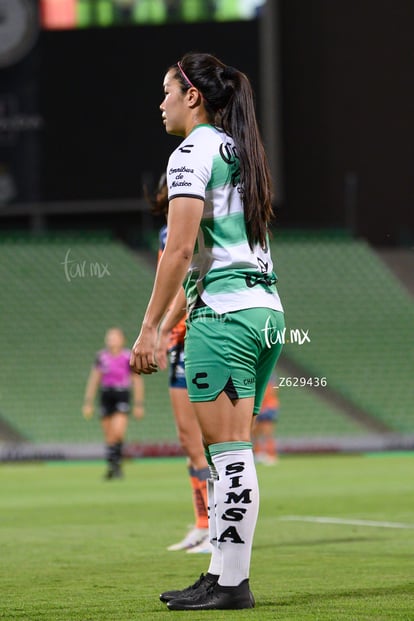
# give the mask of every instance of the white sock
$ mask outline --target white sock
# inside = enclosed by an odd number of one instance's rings
[[[259,490],[251,442],[225,442],[209,446],[210,454],[219,477],[214,486],[214,491],[216,510],[216,521],[218,549],[221,553],[221,570],[219,574],[219,585],[224,586],[237,586],[245,579],[249,577],[251,552],[259,505]]]
[[[216,515],[215,498],[215,482],[217,475],[217,473],[214,466],[210,468],[211,478],[207,479],[208,514],[209,532],[209,539],[212,546],[212,551],[208,573],[219,576],[221,572],[222,560],[222,556],[221,551],[218,547],[217,538]]]

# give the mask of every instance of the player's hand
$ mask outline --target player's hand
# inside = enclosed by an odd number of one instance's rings
[[[155,354],[158,365],[161,370],[166,370],[168,362],[168,358],[167,354],[169,337],[169,332],[165,333],[161,330],[158,335],[157,343],[156,348]]]
[[[158,371],[158,367],[155,356],[155,350],[157,338],[157,332],[156,328],[146,326],[142,326],[141,331],[132,348],[129,365],[132,371],[141,374],[151,374]]]
[[[84,418],[88,420],[92,418],[94,413],[94,407],[93,405],[85,404],[82,409],[82,413],[84,417]]]

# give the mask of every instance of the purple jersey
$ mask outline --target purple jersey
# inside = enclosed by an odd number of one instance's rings
[[[115,356],[105,349],[98,352],[95,363],[95,366],[101,371],[102,375],[101,384],[103,388],[114,388],[129,389],[131,382],[131,370],[129,366],[130,352],[127,348],[123,350]]]

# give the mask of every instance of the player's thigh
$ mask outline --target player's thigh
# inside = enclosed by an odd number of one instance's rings
[[[179,431],[184,432],[195,441],[198,441],[201,436],[200,428],[198,424],[193,405],[189,399],[187,391],[185,388],[170,388],[169,391],[171,403],[177,428]]]
[[[128,413],[116,411],[110,418],[111,429],[113,433],[121,439],[125,434],[127,429],[128,423]]]
[[[251,427],[253,414],[254,396],[237,399],[236,401],[231,401],[226,393],[221,392],[217,398],[213,401],[201,402],[194,403],[195,408],[205,444],[208,445],[217,443],[238,441],[251,442]]]
[[[106,441],[108,442],[110,437],[111,429],[111,417],[108,415],[102,415],[100,420],[103,433]]]

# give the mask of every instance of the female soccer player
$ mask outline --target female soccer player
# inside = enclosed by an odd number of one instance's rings
[[[169,68],[164,79],[164,99],[160,106],[167,133],[183,137],[181,144],[171,155],[168,163],[169,213],[166,245],[157,269],[154,285],[138,337],[133,347],[130,364],[137,373],[150,374],[158,369],[155,354],[159,322],[184,282],[188,313],[185,348],[186,374],[189,397],[195,406],[212,475],[209,491],[209,531],[213,548],[208,572],[187,589],[162,593],[161,598],[171,610],[237,609],[254,607],[254,599],[249,586],[250,557],[259,505],[259,493],[251,440],[252,415],[258,413],[265,388],[281,350],[277,332],[284,327],[283,309],[275,286],[276,279],[268,245],[268,229],[272,215],[270,174],[256,120],[251,85],[244,74],[209,54],[191,52]]]
[[[136,419],[141,419],[144,415],[144,386],[142,378],[136,374],[132,374],[129,366],[130,350],[124,348],[125,338],[123,331],[119,328],[115,327],[106,331],[105,340],[106,347],[97,353],[95,363],[90,372],[85,392],[83,408],[83,416],[88,419],[92,417],[94,412],[94,403],[97,391],[101,387],[100,393],[101,409],[101,423],[106,445],[106,456],[108,467],[105,477],[107,479],[119,478],[123,476],[121,465],[123,444],[128,424],[128,415],[130,408],[131,386],[133,390],[133,414]]]

